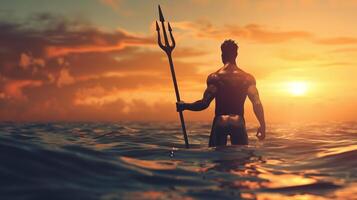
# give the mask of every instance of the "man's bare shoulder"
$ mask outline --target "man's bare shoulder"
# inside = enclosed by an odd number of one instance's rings
[[[251,74],[246,72],[246,75],[247,79],[251,80],[255,80],[255,77]]]
[[[242,70],[243,69],[239,69],[239,73],[245,78],[243,78],[245,83],[246,82],[249,86],[250,85],[254,84],[255,86],[256,82],[255,77],[251,74],[247,72]]]
[[[250,85],[255,85],[256,84],[256,80],[254,76],[252,74],[245,72],[244,71],[245,75],[245,79],[249,86]]]
[[[207,79],[207,83],[208,85],[211,84],[216,84],[219,79],[219,71],[215,71],[217,72],[214,72],[208,75]]]

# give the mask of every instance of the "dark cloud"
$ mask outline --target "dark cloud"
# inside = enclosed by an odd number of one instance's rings
[[[166,56],[163,52],[150,50],[151,45],[156,45],[155,39],[150,36],[140,36],[121,30],[110,32],[101,30],[94,27],[89,23],[81,20],[69,20],[63,17],[45,14],[31,16],[26,22],[12,22],[0,21],[0,90],[0,120],[105,120],[138,119],[146,113],[151,116],[158,116],[158,114],[152,107],[141,100],[127,101],[120,96],[122,90],[128,90],[149,87],[166,87],[172,84],[171,77]],[[179,77],[193,80],[198,76],[197,71],[199,63],[187,63],[178,58],[201,56],[206,52],[190,49],[175,49],[175,63]],[[88,104],[78,104],[78,100],[91,102]],[[166,103],[162,102],[158,107],[167,108]],[[171,104],[172,116],[176,114]]]
[[[74,68],[72,63],[68,62],[76,59],[76,55],[83,53],[87,53],[91,56],[96,57],[95,52],[109,52],[114,51],[118,53],[125,50],[129,46],[137,46],[154,44],[150,37],[140,37],[122,30],[118,30],[113,32],[105,32],[98,29],[85,22],[70,20],[63,17],[55,16],[48,14],[39,14],[30,17],[26,22],[12,22],[0,21],[0,75],[10,81],[40,81],[50,84],[56,79],[64,80],[61,76],[70,74],[63,74],[63,68]],[[107,63],[114,59],[107,58],[103,64],[113,65],[115,62]],[[93,62],[88,56],[87,59],[87,64]],[[1,88],[3,91],[7,83],[3,83]],[[85,61],[80,56],[81,62]],[[98,65],[98,61],[94,64]]]

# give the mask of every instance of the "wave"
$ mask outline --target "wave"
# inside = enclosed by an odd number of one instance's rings
[[[307,193],[330,199],[331,192],[345,191],[356,179],[357,162],[356,158],[357,152],[354,135],[350,133],[342,134],[343,140],[336,142],[335,138],[328,139],[327,135],[334,135],[330,132],[317,135],[319,126],[314,125],[313,129],[308,127],[296,127],[292,129],[282,126],[273,127],[265,142],[261,142],[250,134],[250,145],[213,148],[207,147],[210,124],[204,123],[188,124],[192,131],[189,135],[193,149],[184,149],[180,127],[176,124],[152,123],[53,123],[42,124],[34,123],[25,124],[3,123],[0,127],[0,194],[2,199],[138,199],[159,199],[182,199],[186,198],[203,199],[246,199],[254,199],[266,193],[272,197],[276,194],[285,194],[292,195]],[[347,125],[343,123],[343,130],[349,130]],[[335,126],[331,131],[337,131]]]

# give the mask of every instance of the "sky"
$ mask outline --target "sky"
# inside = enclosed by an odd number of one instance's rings
[[[200,99],[206,86],[206,79],[208,75],[222,67],[220,55],[220,44],[226,39],[234,39],[239,46],[238,66],[255,77],[268,122],[304,122],[355,121],[357,117],[357,35],[356,18],[357,2],[353,0],[184,0],[29,0],[0,0],[0,121],[178,121],[175,105],[175,95],[166,56],[157,45],[155,22],[158,18],[157,4],[161,4],[166,20],[170,21],[177,44],[173,54],[174,63],[182,100],[190,102]],[[208,109],[201,112],[184,111],[186,119],[190,121],[211,121],[214,114],[214,101]],[[245,107],[246,121],[256,123],[251,103],[247,100]]]

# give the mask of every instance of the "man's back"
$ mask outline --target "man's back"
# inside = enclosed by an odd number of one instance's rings
[[[238,45],[232,40],[226,40],[221,46],[222,53],[221,55],[224,66],[222,68],[208,76],[207,81],[207,87],[201,99],[192,103],[177,102],[177,111],[189,110],[194,111],[199,111],[207,108],[212,100],[215,99],[216,103],[215,117],[214,118],[210,137],[209,146],[217,146],[226,145],[227,141],[227,136],[230,135],[231,143],[234,144],[248,144],[248,139],[245,126],[244,113],[244,103],[247,96],[248,96],[253,105],[254,112],[260,124],[256,136],[260,139],[265,139],[265,121],[263,108],[259,96],[254,77],[238,68],[236,64],[236,58],[238,54]]]
[[[208,82],[215,85],[217,89],[215,100],[216,104],[215,115],[233,115],[231,114],[239,115],[243,117],[244,113],[244,103],[246,99],[248,91],[248,87],[253,84],[255,84],[255,80],[253,76],[245,72],[234,65],[226,65],[214,73],[208,76]]]

